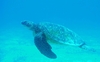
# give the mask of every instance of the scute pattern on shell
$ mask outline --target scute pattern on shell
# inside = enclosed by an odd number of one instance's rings
[[[54,40],[54,41],[66,44],[74,45],[78,45],[82,44],[81,38],[77,36],[78,35],[67,28],[61,25],[51,23],[47,22],[43,22],[45,23],[40,23],[39,26],[40,29],[44,32],[47,37],[48,38]]]

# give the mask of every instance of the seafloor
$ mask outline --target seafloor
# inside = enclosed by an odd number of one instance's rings
[[[99,39],[97,38],[93,38],[97,36],[93,36],[93,34],[90,35],[89,33],[91,33],[91,30],[87,35],[85,31],[80,31],[79,33],[87,42],[91,47],[95,48],[98,52],[96,53],[91,52],[81,49],[80,48],[66,45],[52,44],[52,48],[53,52],[55,52],[57,56],[57,58],[55,59],[50,59],[41,54],[35,46],[34,43],[34,38],[32,32],[26,28],[25,28],[22,26],[18,27],[20,26],[18,26],[10,28],[6,27],[6,29],[2,29],[0,35],[0,62],[100,62],[100,55],[99,51],[100,51],[99,45],[100,45],[98,42],[99,42]],[[95,33],[95,35],[97,34],[99,33]],[[87,31],[88,33],[88,30]]]

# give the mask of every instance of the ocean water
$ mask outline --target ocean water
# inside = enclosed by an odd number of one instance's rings
[[[0,62],[100,62],[100,23],[100,0],[0,0]],[[21,23],[23,20],[31,21],[35,23],[48,22],[59,24],[64,26],[74,31],[75,32],[85,40],[88,45],[96,50],[97,52],[94,53],[89,51],[84,50],[77,47],[65,45],[54,44],[50,44],[52,47],[52,51],[56,53],[57,57],[56,59],[51,59],[41,54],[34,44],[34,37],[32,31],[31,31],[23,26]]]

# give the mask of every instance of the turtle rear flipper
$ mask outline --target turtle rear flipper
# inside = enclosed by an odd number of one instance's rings
[[[52,47],[47,43],[46,37],[44,33],[40,32],[41,33],[37,33],[34,39],[35,44],[38,49],[41,53],[49,58],[50,58],[54,59],[58,57],[51,51]]]
[[[83,44],[79,46],[81,48],[92,52],[96,52],[96,50],[95,49],[90,47],[84,43]]]

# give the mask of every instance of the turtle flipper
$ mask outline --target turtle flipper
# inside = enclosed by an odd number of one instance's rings
[[[83,44],[79,46],[81,48],[92,52],[96,52],[96,50],[95,49],[90,47],[84,43]]]
[[[54,59],[58,57],[51,51],[52,47],[47,43],[46,37],[44,33],[41,32],[37,34],[34,39],[34,42],[39,51],[44,55],[49,58],[50,58]]]

